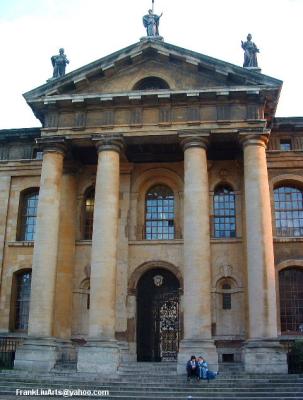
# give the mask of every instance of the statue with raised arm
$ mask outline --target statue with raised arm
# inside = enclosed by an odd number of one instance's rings
[[[163,13],[159,16],[155,14],[154,13],[152,9],[151,8],[148,12],[148,14],[143,17],[143,24],[146,29],[148,38],[149,37],[158,37],[159,35],[159,26],[160,18],[162,17]]]
[[[258,68],[257,55],[258,52],[259,54],[259,50],[257,47],[253,41],[252,43],[252,35],[248,34],[246,42],[241,41],[241,46],[244,51],[244,60],[243,67],[254,68]]]
[[[51,60],[53,68],[53,78],[59,78],[65,75],[65,69],[67,64],[69,64],[69,61],[64,53],[64,49],[62,48],[59,49],[59,54],[51,57]]]

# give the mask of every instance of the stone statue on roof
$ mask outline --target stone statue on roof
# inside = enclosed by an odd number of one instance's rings
[[[243,67],[250,68],[258,68],[257,53],[259,53],[259,49],[257,47],[253,41],[252,43],[252,35],[249,33],[245,42],[241,41],[241,46],[244,51],[244,60]]]
[[[148,38],[149,37],[158,37],[159,35],[159,28],[160,18],[162,17],[163,13],[159,16],[153,13],[155,12],[151,9],[147,12],[149,13],[143,17],[143,24],[146,29]]]
[[[59,54],[51,57],[51,60],[53,68],[53,79],[58,78],[59,78],[65,75],[65,69],[67,64],[69,64],[69,61],[64,53],[64,49],[62,48],[59,49]]]

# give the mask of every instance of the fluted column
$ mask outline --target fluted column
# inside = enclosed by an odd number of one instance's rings
[[[191,137],[183,140],[184,158],[184,339],[211,339],[211,292],[210,239],[209,214],[209,192],[206,149],[207,147],[207,138],[200,137],[196,138]]]
[[[276,298],[275,277],[273,243],[271,209],[266,155],[265,151],[267,142],[267,136],[249,135],[243,137],[244,165],[245,197],[246,221],[247,261],[248,289],[249,327],[249,339],[272,338],[277,338]]]
[[[192,136],[183,138],[182,143],[184,154],[184,294],[183,299],[184,321],[184,338],[181,344],[178,359],[178,373],[183,373],[186,360],[190,354],[202,354],[208,361],[212,369],[217,369],[218,358],[211,333],[211,275],[209,207],[209,192],[206,148],[208,143],[208,135],[202,136]]]
[[[244,356],[245,370],[250,373],[287,373],[287,367],[286,354],[277,339],[277,321],[276,298],[275,275],[272,224],[270,198],[266,154],[267,136],[260,134],[252,135],[242,134],[242,140],[244,155],[244,173],[245,195],[247,266],[248,298],[248,340],[245,347]]]
[[[91,270],[91,284],[90,295],[91,297],[89,323],[89,337],[96,339],[115,339],[115,334],[116,283],[117,258],[118,225],[120,169],[119,154],[123,144],[120,138],[115,138],[109,139],[105,138],[97,139],[98,162],[95,192],[94,221],[92,243]]]
[[[28,334],[32,337],[51,337],[53,332],[54,297],[55,289],[58,246],[61,186],[62,179],[64,152],[64,146],[55,144],[45,147],[43,157],[37,216],[36,231],[33,258],[30,309]]]

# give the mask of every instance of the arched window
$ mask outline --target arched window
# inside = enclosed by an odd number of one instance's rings
[[[274,190],[275,210],[276,232],[276,236],[303,236],[303,192],[302,190],[292,186],[282,186]]]
[[[23,241],[34,241],[35,237],[36,225],[37,211],[39,192],[39,188],[33,188],[25,191],[21,193],[20,199],[19,214],[19,223],[17,239]]]
[[[216,238],[231,238],[236,237],[236,216],[235,195],[233,189],[227,186],[220,185],[216,188],[214,193],[213,208],[214,215],[213,218],[213,236]]]
[[[92,187],[87,190],[85,194],[84,205],[84,239],[87,240],[92,240],[93,226],[94,204],[95,198],[95,189],[96,188]]]
[[[31,271],[23,271],[14,275],[14,285],[15,287],[13,291],[14,295],[14,317],[13,326],[14,330],[23,331],[27,331],[28,327],[29,309],[30,304],[31,282]]]
[[[303,269],[297,268],[287,268],[280,271],[279,276],[280,309],[281,327],[281,333],[303,333]]]
[[[146,205],[145,216],[145,238],[148,240],[170,240],[175,238],[175,206],[174,193],[169,187],[162,185],[158,185],[153,187],[147,192],[145,204]]]
[[[230,292],[224,293],[223,291],[222,300],[222,308],[225,310],[230,310],[231,308],[231,294]],[[222,290],[229,290],[231,289],[231,285],[228,283],[223,283],[222,286]]]
[[[166,81],[158,77],[151,76],[143,79],[136,83],[133,89],[134,90],[152,90],[165,89],[169,89],[169,86]]]

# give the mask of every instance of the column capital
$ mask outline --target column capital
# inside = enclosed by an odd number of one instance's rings
[[[43,151],[43,153],[59,153],[65,156],[67,152],[67,147],[65,138],[61,137],[44,137],[36,139],[36,142]]]
[[[250,132],[251,133],[244,132],[240,132],[239,136],[239,140],[243,147],[243,148],[251,145],[264,147],[266,150],[269,139],[269,131],[263,131],[262,133],[254,132],[256,133]]]
[[[179,137],[181,140],[180,144],[183,150],[184,151],[188,150],[187,149],[196,147],[205,149],[206,150],[208,146],[209,142],[209,134],[193,135],[183,134],[179,134]]]
[[[98,153],[102,151],[115,151],[119,153],[123,150],[124,146],[124,143],[123,136],[118,134],[116,135],[112,135],[101,134],[97,135],[93,135],[91,140],[95,143],[97,150]]]

